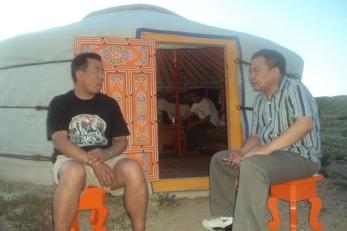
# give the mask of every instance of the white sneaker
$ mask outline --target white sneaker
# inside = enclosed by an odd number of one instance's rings
[[[216,217],[218,218],[210,219],[204,219],[202,222],[202,226],[206,229],[212,231],[216,230],[220,230],[223,229],[232,224],[233,220],[233,217]]]

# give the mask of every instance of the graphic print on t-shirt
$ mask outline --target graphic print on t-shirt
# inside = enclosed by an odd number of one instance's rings
[[[108,141],[106,137],[105,138],[106,122],[97,115],[83,114],[79,115],[75,116],[71,119],[69,126],[69,136],[71,141],[80,147],[88,146],[101,145],[107,145]]]

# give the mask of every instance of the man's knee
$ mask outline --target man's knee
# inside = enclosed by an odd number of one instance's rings
[[[85,183],[86,178],[86,174],[85,169],[83,165],[75,161],[71,161],[64,164],[61,168],[59,172],[59,180],[60,184],[74,185],[78,185],[80,186]]]
[[[211,167],[220,165],[220,164],[225,162],[221,161],[223,160],[221,159],[228,158],[228,151],[220,151],[216,153],[212,156],[210,164]]]
[[[265,156],[251,156],[251,157],[244,159],[240,162],[240,175],[242,179],[244,179],[250,176],[253,176],[250,178],[254,179],[258,179],[257,180],[262,182],[265,183],[267,182],[267,174],[266,172],[260,163],[260,162],[265,160],[264,157]]]
[[[144,180],[144,176],[143,171],[141,167],[138,163],[137,161],[129,159],[123,159],[117,163],[115,170],[117,175],[119,175],[125,178],[126,179],[130,179],[134,180],[138,179],[140,180]]]

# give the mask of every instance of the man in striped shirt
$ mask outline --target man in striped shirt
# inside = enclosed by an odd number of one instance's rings
[[[254,90],[260,92],[254,102],[253,109],[252,134],[242,146],[240,150],[223,151],[215,154],[211,161],[210,169],[211,201],[211,214],[217,218],[202,221],[203,226],[207,229],[212,230],[217,227],[233,226],[233,231],[256,230],[267,230],[265,219],[266,202],[270,185],[308,177],[312,176],[319,169],[321,156],[320,149],[319,122],[317,106],[314,99],[306,87],[297,79],[292,79],[285,76],[286,64],[284,57],[277,51],[266,49],[261,49],[252,56],[249,80]],[[239,175],[239,187],[236,202],[234,197],[236,189],[230,182]],[[225,158],[226,164],[222,163]]]

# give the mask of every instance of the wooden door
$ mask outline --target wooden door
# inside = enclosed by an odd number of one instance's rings
[[[157,180],[159,171],[158,167],[157,132],[157,107],[156,88],[155,45],[154,40],[135,39],[99,38],[91,37],[79,37],[75,39],[75,53],[90,52],[98,53],[102,58],[105,71],[105,80],[102,92],[113,98],[118,102],[131,134],[128,138],[129,144],[124,154],[129,158],[137,160],[143,168],[147,180]]]

